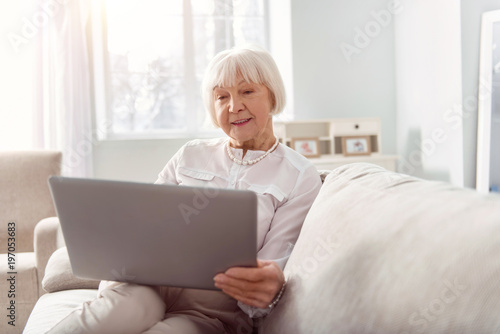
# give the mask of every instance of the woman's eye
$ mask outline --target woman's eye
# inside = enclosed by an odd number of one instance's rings
[[[254,91],[248,90],[244,91],[245,94],[249,94],[253,92]]]
[[[217,96],[217,100],[222,100],[226,98],[226,96]]]

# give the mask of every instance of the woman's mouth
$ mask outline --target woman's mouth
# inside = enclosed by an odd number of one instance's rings
[[[246,118],[248,119],[243,119],[232,122],[231,124],[237,126],[242,126],[248,123],[251,119],[252,118]]]

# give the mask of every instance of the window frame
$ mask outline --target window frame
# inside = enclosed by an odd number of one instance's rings
[[[145,132],[136,132],[132,131],[121,133],[112,133],[112,122],[113,116],[111,90],[111,71],[107,49],[107,30],[105,16],[105,3],[101,0],[91,0],[91,17],[88,31],[91,72],[94,110],[92,114],[92,125],[95,130],[95,139],[100,141],[107,140],[127,140],[185,138],[207,138],[225,136],[220,128],[206,129],[200,128],[196,122],[187,122],[187,127],[182,129],[165,129],[149,130]],[[184,66],[184,78],[185,92],[187,119],[196,118],[198,110],[193,106],[200,88],[196,84],[196,77],[194,36],[193,15],[190,0],[183,0],[183,6]],[[269,0],[263,0],[264,9],[264,48],[270,49],[270,21]],[[226,18],[226,27],[231,18]],[[224,0],[228,2],[233,0]]]

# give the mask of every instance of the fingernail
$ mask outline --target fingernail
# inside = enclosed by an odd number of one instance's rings
[[[220,273],[218,274],[214,277],[214,280],[218,282],[224,283],[227,279],[225,274]]]

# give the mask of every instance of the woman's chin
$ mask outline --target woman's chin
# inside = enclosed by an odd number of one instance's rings
[[[258,137],[258,133],[248,133],[245,131],[237,130],[235,131],[231,131],[231,133],[229,135],[230,138],[237,142],[241,143],[246,142],[257,139]]]

